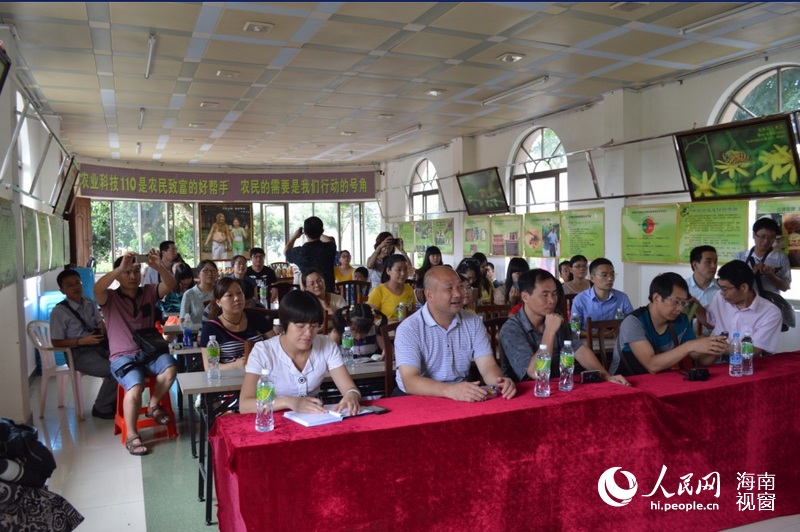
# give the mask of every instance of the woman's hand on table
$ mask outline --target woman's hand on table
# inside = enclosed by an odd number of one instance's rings
[[[324,413],[325,411],[321,399],[309,397],[294,397],[289,401],[290,409],[297,412],[310,413]]]
[[[361,406],[359,401],[360,397],[357,393],[347,392],[343,397],[335,409],[336,412],[341,412],[346,409],[349,415],[355,415],[359,413],[361,409]]]

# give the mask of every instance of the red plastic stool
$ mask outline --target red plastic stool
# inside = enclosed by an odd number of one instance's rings
[[[166,413],[171,417],[172,421],[166,425],[159,425],[154,418],[143,417],[148,411],[149,398],[145,401],[145,394],[143,394],[142,408],[140,409],[139,416],[137,420],[137,432],[145,428],[165,428],[169,439],[178,435],[176,424],[175,415],[171,403],[169,391],[162,399],[160,404]],[[126,391],[122,386],[118,384],[117,395],[117,405],[115,417],[114,435],[122,433],[121,440],[124,445],[127,440],[127,429],[123,412],[123,404]],[[156,383],[155,377],[149,375],[145,377],[144,385],[149,391],[150,396],[154,394]]]

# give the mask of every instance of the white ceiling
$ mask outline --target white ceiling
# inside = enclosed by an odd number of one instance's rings
[[[0,22],[12,26],[18,52],[11,61],[43,112],[61,117],[62,142],[83,161],[157,161],[173,164],[263,166],[366,164],[393,158],[599,100],[602,94],[621,88],[641,89],[759,54],[800,45],[800,4],[791,2],[750,3],[620,2],[374,3],[370,2],[226,3],[32,3],[0,3]],[[482,105],[485,99],[546,75],[547,82],[492,104]],[[682,35],[679,28],[744,7],[745,12]],[[149,79],[144,78],[149,34],[157,36]],[[246,22],[271,23],[273,27],[263,34],[244,31]],[[509,52],[525,55],[519,62],[505,63],[496,58]],[[387,137],[420,124],[420,129],[389,142]],[[425,94],[433,88],[446,91],[439,97]],[[146,109],[139,130],[140,108]]]

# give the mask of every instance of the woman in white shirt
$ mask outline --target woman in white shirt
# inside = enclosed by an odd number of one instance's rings
[[[276,337],[257,343],[253,349],[246,364],[246,372],[240,395],[240,412],[245,413],[256,412],[256,387],[263,367],[270,371],[270,378],[275,385],[275,410],[293,410],[299,412],[321,413],[325,411],[318,396],[320,386],[328,371],[343,398],[336,407],[336,411],[347,409],[351,415],[359,412],[361,395],[344,365],[338,346],[324,335],[318,335],[323,317],[322,308],[317,297],[307,292],[296,290],[288,293],[281,301],[279,309],[279,318],[283,333]]]

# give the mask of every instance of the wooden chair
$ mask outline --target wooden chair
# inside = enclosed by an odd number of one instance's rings
[[[500,330],[509,317],[507,316],[498,316],[500,317],[484,318],[484,324],[486,328],[493,354],[500,365],[502,348],[500,344],[499,337]]]
[[[39,351],[42,367],[42,373],[40,399],[40,418],[43,418],[46,401],[48,382],[51,377],[56,377],[58,389],[58,408],[64,407],[64,390],[67,381],[71,382],[75,403],[75,408],[80,420],[85,420],[84,416],[80,382],[82,374],[74,369],[71,348],[57,348],[52,346],[50,335],[50,326],[48,321],[34,320],[27,324],[27,334],[35,349]],[[55,352],[64,352],[68,362],[66,365],[57,365],[55,359]]]
[[[348,305],[366,303],[371,286],[370,281],[360,281],[348,280],[350,281],[337,282],[335,287],[339,294],[347,301]]]
[[[511,306],[509,305],[478,305],[476,308],[476,314],[483,316],[484,322],[490,319],[502,317],[508,317]]]
[[[394,342],[396,330],[401,322],[392,322],[385,325],[381,326],[379,332],[383,340],[384,345],[383,354],[384,352],[385,375],[384,391],[385,397],[390,397],[396,386],[394,360]]]
[[[572,294],[565,294],[563,303],[562,310],[563,315],[568,322],[571,318],[571,316],[573,301],[577,294]]]
[[[289,282],[279,282],[268,285],[267,290],[270,294],[273,289],[277,290],[278,296],[278,302],[288,293],[292,290],[300,290],[300,285]]]
[[[588,317],[586,319],[587,345],[594,350],[604,367],[608,370],[610,363],[608,356],[610,352],[613,356],[614,345],[619,335],[620,326],[623,320],[598,320],[594,321]],[[594,349],[595,338],[597,341],[598,348]]]

